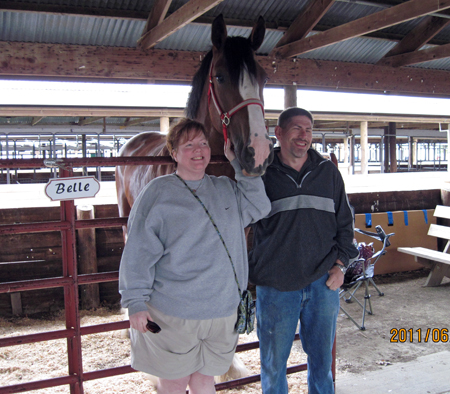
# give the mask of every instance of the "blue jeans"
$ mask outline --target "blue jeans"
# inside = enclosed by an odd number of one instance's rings
[[[287,362],[291,349],[299,320],[301,325],[299,330],[303,348],[307,355],[308,373],[308,384],[309,394],[334,394],[334,386],[332,376],[332,350],[335,334],[337,317],[339,309],[339,297],[338,290],[332,291],[325,284],[328,278],[328,274],[326,274],[302,290],[287,292],[281,292],[271,287],[257,286],[256,314],[257,320],[257,332],[260,343],[261,373],[262,390],[264,394],[288,394],[288,388],[286,374]]]

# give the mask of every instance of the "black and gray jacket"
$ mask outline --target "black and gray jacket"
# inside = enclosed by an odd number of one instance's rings
[[[254,234],[253,247],[249,254],[250,274],[250,282],[257,285],[274,287],[280,291],[293,291],[302,289],[324,275],[339,258],[347,266],[359,253],[353,245],[354,230],[352,213],[347,197],[342,177],[336,166],[313,149],[308,150],[308,158],[300,172],[282,163],[278,156],[280,149],[276,148],[273,162],[268,168],[263,178],[267,194],[271,202],[272,207],[269,215],[252,226]]]

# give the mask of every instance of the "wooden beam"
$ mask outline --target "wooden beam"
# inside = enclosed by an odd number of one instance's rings
[[[177,118],[185,116],[184,112],[184,108],[160,108],[144,107],[140,108],[130,107],[86,107],[46,106],[6,106],[0,106],[0,117],[44,116],[72,117],[81,116],[124,117],[150,117],[159,118],[164,117]],[[400,115],[366,113],[349,113],[328,112],[312,111],[314,116],[314,121],[331,122],[360,122],[366,120],[372,124],[377,122],[382,123],[390,122],[405,123],[412,123],[428,125],[435,124],[437,129],[439,129],[439,124],[446,124],[450,123],[450,116]],[[276,121],[281,111],[279,110],[267,110],[265,113],[265,119]],[[34,130],[30,127],[29,131]],[[447,138],[444,134],[443,138]]]
[[[385,65],[385,61],[388,57],[412,52],[417,50],[432,39],[437,34],[450,23],[450,19],[439,18],[430,16],[427,16],[409,33],[376,64]]]
[[[429,14],[449,8],[450,8],[450,0],[443,0],[439,1],[433,0],[410,0],[404,3],[355,20],[351,22],[335,27],[326,31],[283,46],[277,49],[276,53],[277,57],[285,58],[295,56],[320,48],[360,36]]]
[[[172,34],[194,20],[194,19],[203,14],[224,0],[190,0],[190,1],[178,9],[161,23],[143,36],[138,41],[138,45],[143,49],[149,49],[165,38]]]
[[[134,119],[127,118],[127,119],[121,127],[122,128],[138,125],[154,120],[156,118],[141,117],[140,118]]]
[[[103,119],[103,117],[85,117],[78,120],[78,126],[83,126],[91,124],[99,120]]]
[[[412,52],[394,56],[392,56],[383,60],[382,65],[388,66],[397,67],[405,66],[415,64],[422,63],[434,60],[450,57],[450,44],[434,47]]]
[[[86,17],[107,18],[130,19],[134,19],[145,20],[149,14],[141,11],[133,11],[129,10],[105,8],[72,6],[57,4],[27,3],[21,2],[0,0],[0,10],[5,11],[25,12],[38,13],[61,15],[69,15]]]
[[[94,80],[111,81],[118,80],[122,82],[127,80],[160,83],[180,83],[189,84],[200,65],[204,52],[171,51],[154,49],[145,53],[137,49],[118,47],[102,47],[0,42],[0,78],[33,77],[45,80],[51,78],[61,80]],[[395,68],[384,66],[304,59],[293,59],[275,60],[267,56],[256,56],[261,65],[269,75],[268,86],[282,86],[296,83],[299,88],[353,92],[363,92],[401,94],[436,97],[450,97],[450,73],[446,71],[418,68]],[[143,113],[143,117],[155,115]]]
[[[113,79],[152,81],[152,82],[165,80],[190,82],[201,63],[203,52],[171,51],[165,51],[153,50],[145,53],[137,49],[118,47],[102,47],[23,43],[0,42],[0,75],[19,76],[31,77],[36,76],[43,78],[47,77],[66,78],[91,78],[115,80]]]
[[[39,123],[39,122],[45,118],[46,117],[42,116],[40,117],[33,117],[31,123],[32,126],[34,126]]]
[[[2,105],[0,108],[0,117],[7,117],[11,116],[15,117],[38,116],[56,116],[61,117],[65,116],[70,117],[96,116],[105,117],[153,117],[157,118],[166,116],[169,117],[181,117],[185,116],[185,108],[171,108],[137,107],[85,107],[79,106],[75,107],[65,106],[8,106]]]
[[[284,35],[279,41],[276,46],[277,47],[302,39],[308,35],[331,6],[335,0],[312,0],[307,6],[297,17]]]
[[[166,16],[169,8],[173,0],[157,0],[154,4],[151,12],[147,21],[143,34],[145,34],[154,28],[162,22]]]

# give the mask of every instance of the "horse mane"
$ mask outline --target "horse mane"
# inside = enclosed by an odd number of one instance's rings
[[[246,67],[251,77],[256,77],[256,63],[250,43],[248,39],[243,37],[238,36],[236,37],[227,37],[223,50],[228,70],[232,84],[238,84],[241,75],[241,71]],[[186,108],[186,116],[192,119],[196,119],[203,92],[204,85],[208,76],[212,59],[212,50],[210,50],[203,60],[199,69],[194,76],[191,86],[192,86],[189,96]]]
[[[194,76],[192,82],[191,87],[192,85],[191,91],[189,94],[188,100],[186,108],[186,116],[191,119],[196,119],[197,114],[198,110],[200,104],[203,91],[204,84],[209,73],[210,66],[212,59],[212,49],[207,54],[203,60],[199,69]]]

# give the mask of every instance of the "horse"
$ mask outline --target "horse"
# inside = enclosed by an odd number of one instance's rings
[[[267,74],[255,58],[255,52],[263,42],[265,33],[265,20],[260,16],[254,27],[249,38],[228,36],[223,16],[219,15],[212,23],[211,38],[213,46],[204,58],[192,81],[192,86],[186,109],[186,116],[202,123],[211,131],[209,141],[212,155],[223,155],[224,141],[229,137],[235,153],[245,175],[252,176],[262,175],[273,158],[273,145],[265,126],[264,113],[263,89],[267,80]],[[120,217],[128,216],[135,200],[146,184],[156,177],[175,172],[174,164],[166,165],[151,165],[117,166],[116,171],[116,184],[119,212]],[[144,132],[133,137],[119,150],[119,156],[169,156],[164,135],[157,132]],[[227,163],[210,165],[206,170],[206,174],[234,176],[232,167]]]
[[[212,22],[211,39],[213,46],[202,61],[199,69],[194,76],[186,110],[186,117],[202,122],[210,132],[209,143],[212,155],[223,155],[225,141],[229,138],[244,174],[248,176],[258,176],[263,174],[273,158],[273,144],[265,127],[263,93],[263,89],[267,80],[267,74],[256,60],[255,53],[264,40],[265,30],[264,18],[260,17],[253,28],[249,38],[239,37],[228,37],[224,18],[220,15]],[[116,184],[119,212],[120,216],[128,216],[134,202],[147,183],[159,176],[173,173],[175,169],[174,163],[164,165],[147,165],[117,166],[116,171]],[[133,137],[120,149],[119,156],[169,156],[164,135],[156,132],[144,132]],[[216,377],[216,383],[249,375],[248,371],[236,354],[229,371],[220,377]],[[211,175],[224,175],[235,177],[230,163],[209,165],[205,172]],[[126,241],[126,227],[123,234]],[[149,376],[150,380],[154,381],[153,377]]]

